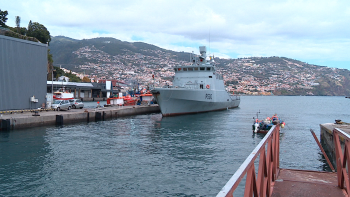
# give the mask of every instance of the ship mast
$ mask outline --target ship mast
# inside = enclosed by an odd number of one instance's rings
[[[199,48],[201,56],[200,55],[199,59],[201,63],[205,63],[206,57],[206,46],[200,46]]]

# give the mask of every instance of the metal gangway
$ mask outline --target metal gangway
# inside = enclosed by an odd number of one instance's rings
[[[234,174],[217,195],[217,197],[232,197],[235,191],[242,180],[245,180],[244,197],[258,197],[299,196],[349,196],[350,182],[349,174],[350,168],[349,164],[350,160],[350,136],[344,132],[337,128],[333,130],[333,137],[336,155],[337,172],[326,172],[290,169],[283,169],[279,167],[279,149],[280,129],[278,125],[274,125],[257,146],[242,164]],[[259,163],[255,160],[259,157]]]

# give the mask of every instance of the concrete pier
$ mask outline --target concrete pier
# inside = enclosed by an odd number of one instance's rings
[[[324,172],[303,170],[289,169],[280,169],[278,176],[273,186],[272,197],[287,196],[313,196],[317,197],[322,196],[348,196],[346,189],[339,187],[338,183],[338,179],[337,172]],[[350,134],[350,124],[346,123],[326,123],[324,124],[320,124],[320,128],[321,140],[326,147],[324,147],[330,154],[332,164],[336,167],[336,155],[335,144],[333,134],[333,130],[336,128],[340,129],[346,133]],[[340,137],[341,146],[344,153],[344,138]],[[341,171],[343,169],[336,169]],[[344,179],[348,179],[345,176]]]
[[[72,109],[68,111],[48,111],[44,110],[44,111],[37,110],[38,113],[33,112],[20,112],[20,111],[9,113],[2,113],[0,119],[0,130],[19,129],[29,128],[34,127],[40,126],[59,125],[63,125],[75,123],[101,121],[109,119],[140,114],[157,113],[161,112],[158,105],[142,106],[137,105],[135,106],[116,106],[99,108],[83,109]]]
[[[336,166],[335,163],[336,163],[335,158],[335,146],[333,136],[333,131],[335,128],[339,128],[340,129],[348,134],[350,134],[350,124],[346,123],[341,124],[331,123],[323,123],[325,124],[320,124],[320,135],[321,143],[325,145],[324,149],[328,151],[329,153],[330,159],[333,165]],[[341,137],[340,140],[340,141],[343,152],[344,150],[344,141]]]

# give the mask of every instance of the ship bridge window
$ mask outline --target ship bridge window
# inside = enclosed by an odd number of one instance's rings
[[[193,68],[188,68],[188,71],[193,71]]]
[[[207,67],[206,70],[209,71],[212,69],[209,67]]]
[[[204,71],[205,69],[205,67],[200,67],[200,70]]]
[[[187,68],[183,68],[183,71],[187,71]]]
[[[209,76],[209,78],[212,78],[212,76]]]
[[[181,71],[181,68],[175,68],[175,72],[180,71]]]
[[[198,71],[198,67],[195,67],[194,70],[197,71]]]

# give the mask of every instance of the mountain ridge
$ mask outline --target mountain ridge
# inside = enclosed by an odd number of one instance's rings
[[[55,66],[60,66],[73,71],[88,74],[90,78],[99,78],[112,79],[119,78],[123,80],[137,77],[129,74],[131,71],[139,75],[145,76],[155,74],[161,78],[168,80],[172,76],[166,76],[162,70],[169,67],[179,64],[190,64],[189,59],[191,53],[183,52],[179,52],[163,49],[154,45],[141,42],[128,42],[108,37],[97,38],[78,40],[62,36],[53,37],[49,47],[52,54]],[[285,57],[271,56],[273,57],[252,57],[233,59],[224,59],[215,57],[216,64],[219,73],[226,76],[226,85],[230,86],[232,92],[250,94],[263,94],[271,92],[278,95],[350,95],[350,71],[346,69],[340,69],[332,68],[310,64],[297,60]]]

